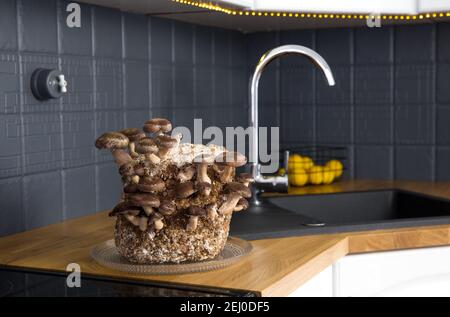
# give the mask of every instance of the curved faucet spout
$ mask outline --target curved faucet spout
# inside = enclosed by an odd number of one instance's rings
[[[257,185],[258,182],[269,182],[273,184],[277,183],[279,178],[265,181],[260,172],[259,157],[259,139],[258,130],[259,126],[258,117],[258,91],[259,81],[266,66],[275,59],[283,55],[299,54],[305,56],[319,68],[322,70],[330,86],[335,86],[335,81],[332,72],[327,62],[316,52],[306,47],[297,45],[285,45],[270,50],[263,55],[259,61],[250,82],[250,107],[249,126],[253,127],[252,132],[252,145],[250,151],[250,156],[252,163],[252,173]],[[281,180],[287,186],[287,176]]]

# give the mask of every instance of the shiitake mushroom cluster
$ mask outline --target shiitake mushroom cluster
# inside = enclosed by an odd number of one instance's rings
[[[184,217],[186,221],[186,230],[193,233],[196,229],[199,221],[214,221],[218,215],[227,215],[235,211],[241,211],[248,208],[248,199],[251,195],[249,185],[253,180],[249,174],[243,173],[236,177],[235,170],[246,163],[246,157],[239,153],[224,150],[215,156],[205,153],[196,156],[192,161],[179,166],[171,162],[169,153],[180,145],[181,137],[169,135],[173,125],[169,120],[161,118],[155,118],[145,122],[143,129],[130,128],[115,132],[108,132],[102,135],[97,139],[95,144],[98,149],[109,149],[118,167],[123,183],[123,194],[122,199],[110,213],[110,216],[122,215],[132,224],[141,230],[155,233],[163,229],[168,221],[173,217]]]

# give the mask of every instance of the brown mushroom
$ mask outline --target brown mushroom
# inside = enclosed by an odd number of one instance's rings
[[[180,183],[176,186],[176,194],[178,198],[182,199],[187,198],[194,194],[197,190],[196,190],[193,182],[189,181],[190,182]]]
[[[143,193],[137,192],[139,193],[129,193],[125,194],[125,200],[133,204],[141,206],[147,216],[153,213],[153,208],[158,208],[160,204],[159,198],[155,194],[149,193]]]
[[[236,180],[241,183],[248,187],[250,183],[253,183],[254,181],[254,179],[251,174],[247,173],[241,173],[237,178]]]
[[[142,177],[137,185],[138,189],[139,190],[143,192],[153,192],[157,193],[165,190],[165,183],[161,178],[157,177]]]
[[[234,211],[240,211],[245,210],[247,209],[249,205],[248,201],[244,198],[240,198],[236,206],[233,210]]]
[[[126,151],[122,150],[128,147],[129,141],[127,137],[121,133],[115,132],[108,132],[103,134],[96,140],[95,145],[98,149],[106,149],[110,150],[114,158],[116,163],[120,166],[131,161],[132,159],[130,155]]]
[[[135,164],[133,170],[134,168],[134,174],[135,174],[141,177],[145,175],[146,174],[146,170],[143,164]]]
[[[212,188],[212,186],[210,183],[206,182],[198,182],[196,183],[195,184],[195,188],[198,192],[204,196],[209,196],[211,192]]]
[[[207,215],[208,219],[213,220],[215,220],[217,217],[218,216],[217,211],[217,204],[215,203],[214,203],[207,205],[205,208],[207,212]]]
[[[224,196],[225,200],[222,204],[218,210],[218,213],[223,215],[227,215],[233,212],[233,211],[241,197],[238,193],[232,192]]]
[[[125,194],[126,193],[134,193],[138,191],[137,186],[136,184],[128,184],[126,185],[125,185],[123,190]]]
[[[158,151],[158,147],[154,140],[153,139],[148,137],[144,137],[139,140],[136,145],[136,149],[137,153],[142,154],[152,163],[154,164],[158,164],[160,163],[160,159],[156,154]]]
[[[160,213],[165,216],[167,216],[173,214],[176,210],[176,206],[174,202],[166,199],[162,201],[159,208],[158,209],[159,213]]]
[[[236,167],[239,167],[245,165],[248,159],[243,155],[237,152],[224,152],[215,157],[215,163],[224,167],[220,175],[220,180],[223,184],[232,181],[233,175]]]
[[[119,172],[121,176],[130,177],[133,175],[134,175],[134,168],[132,162],[128,162],[124,164],[122,164],[119,168]]]
[[[248,187],[241,183],[236,182],[232,182],[227,184],[224,186],[225,191],[230,192],[234,192],[238,193],[241,197],[248,198],[250,198],[252,193],[251,194],[251,190]]]
[[[195,170],[194,166],[190,165],[186,165],[180,170],[176,177],[181,182],[185,182],[191,180],[195,174]]]
[[[120,133],[121,133],[126,136],[129,140],[128,149],[129,149],[129,153],[131,157],[136,158],[138,155],[135,150],[135,143],[146,136],[144,132],[142,130],[135,128],[128,128],[120,131]]]
[[[187,225],[186,230],[190,232],[195,231],[198,225],[198,219],[200,216],[204,216],[208,213],[207,212],[206,210],[198,206],[190,206],[188,210],[189,218],[188,224]]]
[[[160,214],[155,212],[152,216],[151,220],[150,221],[153,225],[156,231],[161,230],[164,226],[163,220],[163,216]]]
[[[170,132],[172,129],[172,125],[170,121],[166,119],[162,118],[154,118],[145,122],[144,125],[143,129],[144,131],[149,133],[160,134]]]
[[[201,154],[201,155],[196,156],[193,161],[197,168],[197,181],[201,182],[205,182],[211,184],[211,180],[207,173],[208,164],[209,165],[210,165],[214,163],[214,159],[215,158],[210,155]]]
[[[122,201],[117,204],[109,214],[109,216],[115,216],[119,214],[130,214],[137,215],[142,211],[142,207],[141,207],[137,204],[127,201]]]
[[[178,144],[179,140],[176,138],[166,135],[158,135],[155,141],[158,146],[158,155],[161,159],[165,158],[168,152]]]

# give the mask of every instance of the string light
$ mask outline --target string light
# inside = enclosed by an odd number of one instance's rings
[[[413,15],[361,15],[339,14],[330,14],[308,13],[271,12],[231,9],[222,7],[214,4],[193,0],[170,0],[184,5],[188,5],[210,10],[230,15],[251,16],[255,17],[257,16],[261,17],[262,16],[298,18],[327,19],[352,19],[359,20],[372,18],[370,19],[397,20],[414,20],[427,18],[450,17],[450,12],[435,12]]]

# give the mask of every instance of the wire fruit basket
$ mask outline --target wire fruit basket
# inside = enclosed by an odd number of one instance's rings
[[[278,172],[279,175],[283,175],[288,174],[289,184],[293,186],[319,185],[330,184],[342,178],[347,165],[347,147],[315,146],[303,146],[305,147],[289,148],[289,159],[287,165],[283,162]]]

